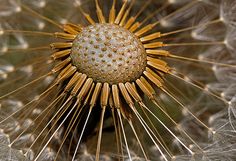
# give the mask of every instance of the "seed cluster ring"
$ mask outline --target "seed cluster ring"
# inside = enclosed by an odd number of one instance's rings
[[[157,49],[166,45],[158,40],[162,33],[158,32],[146,35],[154,26],[149,25],[137,30],[138,27],[134,20],[133,16],[124,23],[127,18],[127,14],[124,9],[127,4],[127,0],[115,18],[115,11],[111,10],[109,22],[106,22],[102,12],[98,4],[96,5],[99,22],[97,23],[87,14],[85,14],[88,21],[92,25],[85,27],[69,23],[65,24],[63,28],[64,32],[58,33],[54,33],[56,37],[66,40],[66,42],[57,42],[51,44],[51,48],[56,51],[51,56],[57,64],[51,72],[58,73],[55,82],[57,84],[67,82],[64,88],[64,93],[69,93],[71,99],[75,97],[77,101],[75,105],[79,107],[86,104],[90,104],[89,116],[96,103],[100,103],[103,110],[101,118],[103,118],[107,106],[111,107],[112,111],[117,110],[119,116],[130,120],[133,112],[137,115],[136,103],[145,107],[141,96],[137,89],[137,85],[145,95],[155,102],[154,96],[156,95],[153,85],[163,90],[163,76],[171,71],[166,62],[160,59],[160,57],[165,57],[170,55],[169,51]],[[97,161],[99,157],[100,145],[103,119],[100,124],[98,146],[96,155]]]
[[[170,71],[170,69],[165,61],[158,58],[161,56],[168,56],[168,51],[155,49],[163,46],[163,43],[158,41],[149,43],[149,41],[155,41],[160,33],[156,33],[145,37],[140,37],[146,32],[142,29],[133,34],[120,24],[111,23],[109,24],[104,23],[102,24],[94,24],[86,28],[72,24],[68,24],[64,25],[64,29],[65,33],[55,33],[56,37],[68,40],[65,42],[59,42],[51,44],[52,49],[57,51],[52,54],[53,59],[58,62],[52,71],[58,73],[56,82],[60,83],[66,80],[70,80],[64,90],[77,97],[78,100],[83,101],[88,95],[90,90],[93,90],[95,85],[95,89],[91,96],[91,105],[95,105],[98,97],[104,91],[108,92],[101,102],[104,102],[102,106],[106,106],[110,95],[110,90],[100,90],[103,88],[111,88],[111,94],[116,108],[122,108],[119,97],[122,96],[128,105],[134,104],[134,100],[142,101],[140,95],[137,91],[135,86],[139,86],[142,91],[151,99],[155,93],[152,86],[149,82],[153,83],[158,87],[162,88],[163,81],[162,76]],[[107,37],[110,33],[110,38],[100,36],[96,36],[102,30],[107,33]],[[116,39],[116,35],[119,39],[118,40],[122,39],[124,42],[114,42]],[[117,50],[125,48],[121,53]],[[114,64],[120,60],[121,64]],[[128,116],[124,113],[121,113],[126,117]],[[107,46],[103,44],[111,43]],[[105,47],[110,46],[110,50]],[[118,35],[114,34],[116,30]],[[122,68],[116,69],[117,66]],[[119,33],[123,31],[123,35]],[[128,36],[126,40],[124,36]],[[90,38],[92,34],[94,37]],[[106,56],[103,60],[102,58]],[[99,72],[98,70],[103,70]]]

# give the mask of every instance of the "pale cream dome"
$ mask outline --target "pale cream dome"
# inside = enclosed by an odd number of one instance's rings
[[[87,27],[83,29],[81,33],[79,33],[73,43],[71,55],[73,65],[77,67],[78,71],[85,74],[90,77],[95,81],[103,83],[115,84],[135,81],[137,79],[141,76],[146,66],[147,56],[143,45],[139,39],[133,34],[124,28],[114,24],[96,24]]]

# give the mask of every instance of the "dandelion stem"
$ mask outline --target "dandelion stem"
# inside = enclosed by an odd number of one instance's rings
[[[173,95],[165,89],[163,88],[161,89],[170,97],[180,105],[180,107],[187,111],[191,116],[195,119],[204,127],[208,130],[212,132],[212,130],[204,123],[198,118],[186,107],[176,98],[173,96],[175,95]]]
[[[3,34],[10,34],[21,33],[25,35],[34,35],[32,36],[36,35],[49,36],[54,36],[54,34],[52,33],[46,32],[32,31],[17,30],[2,30]]]
[[[115,6],[116,4],[116,0],[113,0],[113,2],[112,6],[110,10],[109,17],[109,23],[112,24],[113,24],[115,20],[116,12]]]
[[[127,139],[125,133],[124,127],[122,121],[120,109],[117,109],[118,116],[120,121],[119,120],[120,123],[122,132],[126,147],[127,153],[128,153],[129,161],[132,161],[132,159],[129,148],[127,141]]]
[[[128,0],[125,0],[116,18],[114,23],[117,24],[119,24],[123,15],[125,11],[125,9],[128,3]]]
[[[25,49],[25,47],[21,48],[7,48],[9,49],[5,52],[3,53],[14,52],[17,54],[20,54],[16,51],[25,52],[33,51],[42,50],[51,50],[50,46],[49,45],[47,46],[34,47],[30,48],[26,47]]]
[[[65,117],[61,123],[54,132],[45,144],[43,148],[42,148],[40,152],[36,157],[34,160],[35,161],[37,161],[39,157],[45,149],[50,142],[54,136],[64,123],[70,115],[76,106],[73,106],[66,116]]]
[[[162,18],[157,22],[155,23],[157,24],[161,23],[159,22],[165,20],[175,15],[180,12],[181,12],[189,7],[190,7],[196,4],[197,2],[198,4],[198,0],[194,0],[190,3],[189,3],[186,5],[180,8],[166,16]]]
[[[130,27],[134,24],[136,20],[143,12],[146,8],[152,1],[153,0],[148,0],[150,1],[147,1],[135,16],[131,16],[127,21],[124,26],[124,28],[129,29],[130,29]]]
[[[147,127],[148,129],[149,127],[145,122],[138,112],[135,108],[131,108],[134,113],[138,119],[141,124],[144,128],[147,133],[152,141],[155,145],[158,150],[163,158],[164,158],[165,161],[169,161],[168,160],[160,148],[155,141],[152,136],[149,132],[150,129],[150,132],[152,132],[152,131],[150,128],[148,131]],[[153,135],[154,137],[156,136],[154,135]]]
[[[30,125],[34,122],[42,115],[43,115],[44,112],[46,112],[46,110],[51,109],[45,114],[44,119],[40,120],[42,121],[46,118],[50,111],[50,110],[54,109],[52,108],[50,109],[51,106],[58,101],[60,97],[58,97],[52,101],[41,113],[40,115],[39,115],[35,118],[34,119],[30,124]],[[21,136],[31,127],[29,126],[20,133],[22,134],[20,134],[11,142],[10,146],[14,144],[16,140],[20,138],[20,136]],[[28,111],[31,112],[31,110]],[[32,110],[34,109],[33,107]],[[41,124],[40,122],[39,124]],[[37,129],[36,127],[35,129]]]
[[[99,2],[98,4],[98,0],[95,0],[96,6],[97,17],[98,17],[100,23],[106,23],[106,21],[101,8],[100,7]]]
[[[75,160],[76,154],[78,151],[79,146],[83,135],[88,122],[90,116],[93,108],[93,106],[90,106],[89,113],[88,114],[85,122],[82,130],[78,141],[76,147],[76,148],[73,155],[72,160],[73,161]]]
[[[184,133],[198,148],[203,152],[203,149],[195,142],[197,141],[195,141],[191,138],[189,134],[187,134],[187,132],[181,128],[173,118],[162,108],[164,107],[162,107],[158,104],[156,100],[152,100],[155,105],[170,119],[173,124],[174,122],[174,124],[178,129],[179,131]],[[150,110],[145,108],[147,108],[148,107],[144,108],[147,110]]]
[[[71,119],[67,129],[66,128],[65,135],[64,134],[63,139],[58,150],[55,158],[54,161],[56,161],[59,155],[59,153],[63,146],[67,138],[70,133],[70,132],[74,126],[79,117],[81,112],[82,112],[84,106],[83,105],[80,109],[79,106],[80,108],[80,103],[78,106],[79,101],[78,103],[78,99],[77,102],[74,104],[77,105],[77,108],[75,112],[74,113],[73,117]],[[77,125],[74,127],[77,127],[80,121],[81,120],[79,120]]]
[[[179,139],[166,125],[154,114],[153,113],[153,112],[144,105],[143,106],[156,120],[170,133],[175,139],[179,141],[179,143],[185,147],[192,155],[194,153]]]
[[[149,15],[142,21],[141,25],[145,23],[150,19],[154,17],[152,16],[154,16],[169,6],[170,4],[171,3],[167,2],[166,3],[155,11]]]
[[[103,126],[104,118],[106,107],[105,105],[103,108],[102,106],[102,111],[100,119],[99,133],[98,138],[97,144],[96,157],[96,161],[99,161],[100,157],[101,142],[102,136],[102,132]]]
[[[145,107],[144,103],[140,102],[139,105],[140,103],[140,107],[141,107],[144,114],[148,120],[148,121],[156,133],[155,135],[155,133],[150,130],[153,135],[158,142],[161,146],[171,158],[173,155],[168,147],[160,134],[157,129],[154,125],[150,118],[148,116],[147,112],[144,110],[143,109],[144,105]],[[157,133],[158,137],[156,137],[156,135]],[[159,138],[161,139],[158,139]]]
[[[162,32],[161,37],[169,36],[170,35],[179,33],[187,31],[201,27],[210,25],[215,24],[223,21],[219,20],[221,19],[218,19],[205,23],[200,24],[193,26],[177,30],[165,33],[163,33]]]
[[[220,100],[226,104],[228,104],[228,101],[227,101],[219,96],[215,94],[214,93],[204,89],[204,88],[200,86],[195,83],[190,82],[193,81],[193,80],[188,77],[178,72],[179,75],[180,74],[182,75],[189,80],[190,80],[192,81],[187,81],[187,80],[178,76],[172,72],[170,72],[170,76],[171,75],[175,77],[184,81],[185,82],[186,82],[191,85],[209,94]],[[177,72],[176,70],[173,71]]]
[[[227,67],[236,68],[236,65],[226,64],[222,63],[214,62],[210,60],[200,60],[192,58],[188,58],[188,57],[181,56],[170,54],[169,57],[179,59],[186,60],[194,62],[198,62],[203,63],[215,65]]]
[[[118,127],[118,125],[115,112],[113,105],[112,107],[110,103],[112,114],[114,127],[115,127],[116,140],[117,148],[118,155],[120,155],[120,154],[122,150],[120,151],[122,143],[121,145],[121,142],[119,132],[117,125]],[[112,96],[110,96],[110,99],[112,99]]]
[[[197,2],[199,1],[195,0],[190,3],[182,7],[168,15],[162,18],[156,22],[148,25],[139,30],[138,32],[141,31],[148,26],[152,26],[148,28],[150,29],[144,30],[146,31],[141,34],[144,34],[151,30],[159,24],[161,23],[161,21],[165,20],[171,17],[172,16],[173,16],[177,13],[182,12],[180,11],[184,10],[189,7],[193,5]],[[159,9],[160,11],[166,7],[169,6],[167,5],[169,4],[165,5]],[[139,24],[137,28],[139,28],[143,23],[143,22]],[[134,31],[136,30],[131,30]]]
[[[120,26],[124,26],[125,24],[125,22],[130,12],[130,11],[132,8],[135,2],[135,0],[132,0],[131,5],[130,3],[129,9],[128,7],[122,18],[120,23],[119,24]]]
[[[136,20],[150,4],[151,4],[152,0],[148,0],[139,11],[134,17],[135,17]]]
[[[49,18],[42,15],[28,7],[28,6],[21,4],[21,5],[24,9],[37,16],[42,19],[47,21],[52,24],[63,30],[63,27],[61,25],[54,21],[50,19]]]
[[[2,96],[0,96],[0,100],[8,96],[10,96],[10,95],[15,93],[28,86],[46,77],[52,74],[52,72],[50,72],[46,74],[42,76],[41,76],[38,78],[32,81],[31,82],[24,85],[11,92],[8,93]]]
[[[148,161],[148,158],[145,151],[139,138],[135,129],[131,120],[128,120],[128,122],[136,138],[136,140],[137,140],[140,147],[144,156],[146,161]]]
[[[86,19],[92,26],[93,24],[94,26],[95,22],[88,13],[84,12],[82,8],[79,6],[79,9],[80,11]]]
[[[169,47],[173,46],[171,47],[176,46],[197,46],[212,45],[225,45],[225,42],[221,41],[217,42],[200,42],[186,43],[182,42],[184,43],[174,43],[170,44],[172,43],[164,44],[163,46]]]

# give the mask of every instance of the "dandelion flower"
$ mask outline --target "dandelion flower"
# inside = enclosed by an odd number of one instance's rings
[[[232,0],[223,1],[201,0],[185,1],[171,0],[166,1],[142,0],[72,0],[68,1],[40,0],[29,1],[11,0],[4,0],[1,5],[0,18],[0,52],[0,110],[0,160],[31,160],[35,161],[58,160],[102,160],[106,161],[119,160],[188,161],[235,160],[236,131],[235,90],[235,73],[236,69],[234,36],[236,32],[235,27],[236,3]]]

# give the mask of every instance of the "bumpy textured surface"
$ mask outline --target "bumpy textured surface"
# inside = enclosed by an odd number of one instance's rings
[[[77,36],[73,43],[72,51],[71,55],[73,64],[78,68],[79,72],[83,73],[97,81],[102,83],[107,82],[111,84],[124,83],[128,81],[133,81],[140,77],[146,66],[146,53],[144,48],[142,44],[138,38],[127,30],[117,25],[105,24],[96,24],[84,28],[82,32]]]

